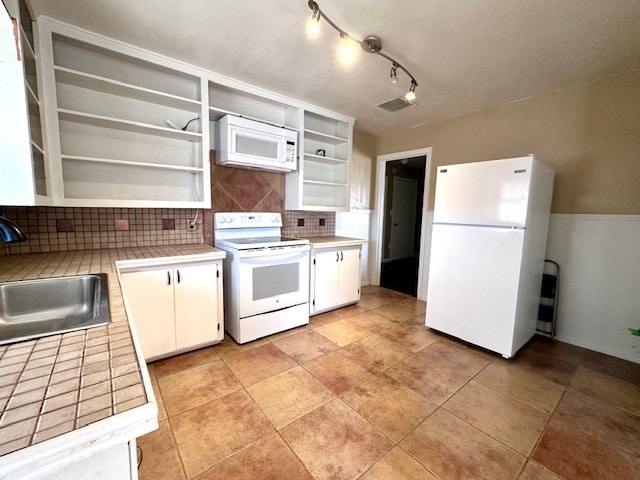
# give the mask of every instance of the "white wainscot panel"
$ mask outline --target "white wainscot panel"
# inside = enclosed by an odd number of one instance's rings
[[[552,214],[551,218],[547,252],[547,258],[557,261],[560,265],[559,301],[557,327],[557,339],[569,343],[640,363],[640,337],[631,335],[627,328],[640,326],[640,215],[586,215]]]

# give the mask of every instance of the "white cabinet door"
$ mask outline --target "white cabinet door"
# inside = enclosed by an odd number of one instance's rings
[[[360,297],[360,248],[353,248],[340,250],[339,275],[339,283],[337,304],[341,304],[357,302]]]
[[[215,264],[204,264],[206,265],[189,266],[176,268],[174,272],[175,284],[175,296],[176,348],[181,349],[200,344],[214,342],[222,331],[222,326],[218,326],[221,320],[218,316],[218,291],[219,287],[218,270],[219,266]]]
[[[123,283],[124,291],[129,307],[129,313],[132,317],[145,358],[150,358],[166,354],[175,350],[174,294],[173,289],[174,278],[171,270],[167,269],[149,270],[124,273],[120,277]]]
[[[314,295],[315,305],[312,311],[318,311],[330,308],[334,306],[338,303],[338,287],[339,265],[339,252],[335,250],[320,252],[314,254],[315,262],[314,270],[315,274],[314,285]]]

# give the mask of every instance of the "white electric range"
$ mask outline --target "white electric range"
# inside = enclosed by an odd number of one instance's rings
[[[310,246],[308,240],[281,236],[282,219],[280,213],[254,212],[214,213],[214,228],[215,246],[227,252],[224,267],[225,329],[240,344],[309,323],[309,256]]]

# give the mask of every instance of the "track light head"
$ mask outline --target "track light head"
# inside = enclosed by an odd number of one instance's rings
[[[398,81],[397,72],[397,64],[394,62],[392,65],[390,73],[390,83],[393,84],[397,84],[399,80]]]
[[[313,10],[312,16],[307,20],[305,24],[305,28],[307,36],[314,39],[318,37],[320,30],[320,12],[319,7],[315,1],[311,0],[308,3],[309,7]]]
[[[405,94],[405,99],[408,101],[414,101],[416,97],[415,93],[415,89],[417,85],[417,84],[414,79],[413,81],[412,79],[409,91]]]

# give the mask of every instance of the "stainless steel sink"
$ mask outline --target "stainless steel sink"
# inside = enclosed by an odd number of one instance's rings
[[[107,282],[107,274],[86,275],[0,283],[0,344],[11,343],[37,337],[103,325],[110,322]]]

